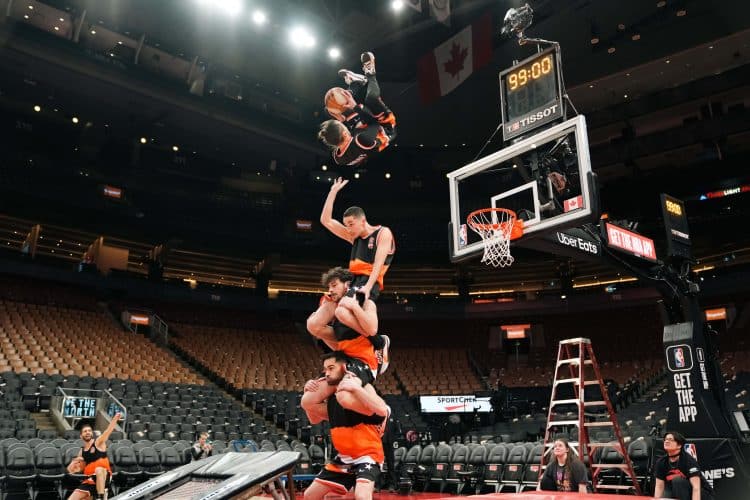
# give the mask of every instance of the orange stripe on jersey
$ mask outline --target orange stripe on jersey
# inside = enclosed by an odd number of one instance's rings
[[[372,343],[364,336],[358,335],[356,338],[352,339],[338,341],[338,350],[342,351],[346,356],[358,359],[364,362],[373,370],[377,370],[378,364]]]
[[[340,467],[334,464],[335,463],[330,463],[325,464],[324,468],[329,471],[333,472],[342,473],[346,473],[350,472],[348,467],[346,468]]]
[[[95,475],[97,467],[102,467],[112,474],[112,470],[108,458],[104,457],[96,460],[92,462],[86,464],[83,473],[85,475]]]
[[[393,127],[397,126],[396,125],[396,120],[395,115],[391,112],[386,115],[385,113],[381,113],[381,114],[377,116],[378,122],[382,125],[389,125]]]
[[[356,275],[364,275],[369,276],[371,273],[373,268],[373,264],[357,259],[350,261],[349,267],[349,271]],[[383,282],[384,276],[388,270],[389,266],[384,264],[382,267],[377,279],[377,283],[379,284],[382,292],[383,286]]]
[[[357,458],[368,456],[378,463],[383,463],[384,459],[384,454],[380,434],[376,426],[371,424],[358,424],[352,427],[334,427],[330,429],[333,446],[341,455],[345,455],[356,459]]]
[[[376,137],[380,142],[380,144],[378,147],[378,151],[383,151],[389,144],[389,138],[385,132],[385,131],[381,126]]]

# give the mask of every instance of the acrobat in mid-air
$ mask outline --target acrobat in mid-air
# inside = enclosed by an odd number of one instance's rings
[[[364,74],[358,74],[345,69],[338,70],[340,74],[349,88],[334,87],[328,90],[324,99],[326,110],[334,118],[321,123],[318,138],[331,150],[334,161],[339,165],[357,165],[387,148],[396,137],[396,122],[395,115],[383,102],[376,76],[374,55],[369,51],[360,55]]]

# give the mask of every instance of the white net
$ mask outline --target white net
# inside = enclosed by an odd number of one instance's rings
[[[510,237],[516,217],[514,212],[502,209],[489,209],[472,212],[467,219],[468,224],[483,240],[484,252],[481,262],[496,267],[508,267],[515,261],[510,252]]]

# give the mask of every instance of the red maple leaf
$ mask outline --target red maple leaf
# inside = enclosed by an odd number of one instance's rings
[[[464,69],[464,62],[468,54],[468,48],[463,48],[457,43],[453,41],[450,53],[451,58],[446,62],[444,64],[444,70],[453,77],[457,77],[460,71]]]

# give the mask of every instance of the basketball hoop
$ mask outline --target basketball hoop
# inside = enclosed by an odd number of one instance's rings
[[[510,252],[510,241],[523,236],[523,222],[518,220],[514,211],[502,208],[485,208],[470,213],[467,217],[467,223],[483,240],[484,252],[481,262],[496,267],[508,267],[515,261]]]

